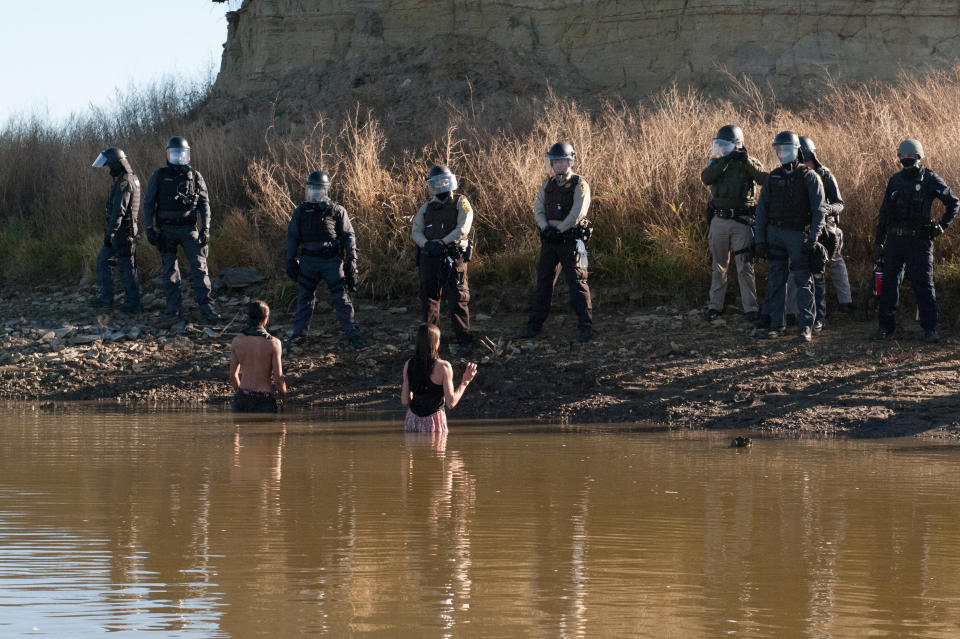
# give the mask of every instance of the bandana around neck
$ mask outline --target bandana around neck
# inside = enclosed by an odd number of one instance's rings
[[[268,339],[272,337],[268,331],[262,326],[250,326],[242,331],[243,334],[249,336],[259,336]]]

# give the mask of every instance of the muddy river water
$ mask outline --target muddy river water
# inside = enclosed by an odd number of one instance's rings
[[[729,448],[731,433],[660,431],[631,427],[456,422],[448,437],[403,434],[395,420],[346,422],[314,417],[239,422],[220,412],[127,413],[83,406],[46,412],[29,406],[7,406],[0,417],[0,637],[133,635],[147,630],[169,637],[721,637],[957,637],[960,630],[960,447],[908,439],[799,441],[755,438],[752,448]]]

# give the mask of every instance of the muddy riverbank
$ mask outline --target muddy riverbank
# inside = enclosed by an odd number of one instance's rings
[[[919,327],[907,320],[898,340],[879,344],[866,341],[874,323],[838,317],[809,345],[789,339],[758,341],[743,315],[730,310],[714,325],[702,321],[700,309],[659,308],[644,310],[597,309],[594,341],[582,346],[574,342],[575,318],[558,314],[550,318],[544,335],[531,341],[516,338],[525,316],[517,310],[475,310],[474,319],[480,373],[452,418],[504,418],[583,422],[651,421],[677,428],[725,428],[756,429],[780,433],[848,434],[854,436],[917,435],[960,438],[957,341],[950,333],[937,345],[922,343]],[[162,304],[154,292],[145,296],[146,313],[136,316],[97,313],[86,306],[86,294],[50,288],[0,293],[0,400],[31,400],[48,407],[72,400],[100,400],[132,407],[162,405],[226,407],[230,394],[227,378],[230,340],[242,326],[244,295],[227,293],[218,299],[225,320],[219,325],[205,325],[190,318],[169,328],[157,327]],[[325,305],[318,305],[314,334],[305,345],[285,354],[290,410],[398,411],[399,374],[417,321],[413,299],[407,306],[376,305],[359,299],[358,314],[369,347],[357,352],[348,346]],[[285,336],[293,319],[288,312],[276,311],[269,327],[277,336]]]

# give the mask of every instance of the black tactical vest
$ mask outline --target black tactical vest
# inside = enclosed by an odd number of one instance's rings
[[[569,180],[560,185],[554,178],[549,179],[544,190],[544,208],[545,216],[548,221],[561,221],[568,216],[573,206],[576,187],[578,186],[580,179],[579,175],[575,175]]]
[[[121,205],[124,190],[129,188],[131,195],[128,209],[121,222],[120,228],[122,233],[130,237],[136,236],[138,230],[137,226],[140,204],[140,185],[139,180],[135,174],[124,172],[116,178],[109,193],[106,205],[106,217],[109,224],[114,208]]]
[[[183,171],[177,168],[167,166],[159,169],[158,173],[156,201],[157,209],[161,214],[161,218],[166,219],[186,218],[194,214],[198,191],[195,173],[190,169]]]
[[[423,217],[424,227],[424,236],[429,240],[439,240],[443,238],[456,228],[459,215],[458,203],[460,197],[450,197],[443,201],[432,201],[428,203]]]
[[[926,192],[928,169],[922,169],[917,177],[909,177],[902,171],[894,175],[894,179],[891,185],[890,221],[903,226],[923,226],[929,223],[929,205],[928,201],[933,199]]]
[[[336,219],[333,206],[326,202],[316,203],[308,202],[301,204],[301,213],[299,221],[300,238],[303,243],[327,243],[339,241]]]
[[[781,168],[776,169],[769,174],[766,187],[770,197],[767,216],[769,220],[779,226],[800,230],[811,223],[812,219],[810,200],[805,178],[810,169],[803,164],[799,164],[788,176]]]

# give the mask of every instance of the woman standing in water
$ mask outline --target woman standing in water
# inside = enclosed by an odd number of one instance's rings
[[[404,364],[401,397],[401,404],[408,408],[403,429],[409,432],[442,432],[447,431],[445,408],[451,409],[456,406],[470,382],[476,375],[477,367],[475,363],[467,363],[460,384],[454,390],[452,365],[448,362],[439,358],[438,353],[440,338],[439,328],[431,324],[422,324],[417,331],[414,356]]]

